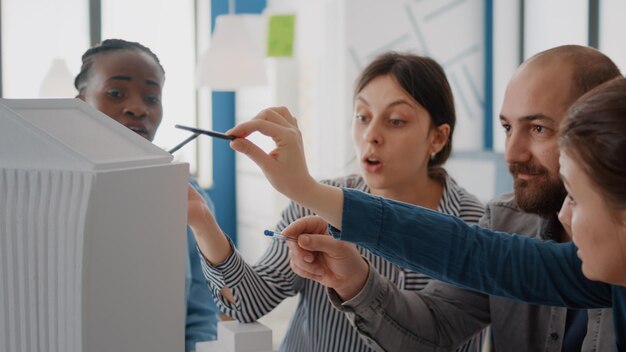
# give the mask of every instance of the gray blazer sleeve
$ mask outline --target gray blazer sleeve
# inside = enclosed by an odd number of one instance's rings
[[[344,312],[353,326],[363,337],[370,347],[377,351],[407,351],[411,350],[428,351],[452,351],[475,335],[481,332],[490,322],[490,313],[489,296],[457,287],[437,281],[432,281],[420,292],[401,290],[384,278],[370,266],[369,276],[364,287],[359,294],[349,301],[342,302],[334,290],[328,289],[329,298],[334,307]],[[481,226],[489,226],[490,214],[488,210],[480,222]]]
[[[354,327],[363,337],[370,347],[377,351],[406,351],[410,350],[431,351],[452,351],[478,333],[489,324],[489,303],[488,296],[454,287],[437,281],[432,281],[420,292],[400,290],[370,267],[368,279],[362,291],[350,301],[342,302],[333,289],[328,290],[329,298],[334,307],[344,312]]]

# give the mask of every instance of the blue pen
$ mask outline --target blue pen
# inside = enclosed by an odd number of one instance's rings
[[[296,239],[292,237],[287,236],[279,232],[277,232],[269,230],[264,230],[264,235],[268,237],[272,237],[277,239],[280,240],[296,241]]]

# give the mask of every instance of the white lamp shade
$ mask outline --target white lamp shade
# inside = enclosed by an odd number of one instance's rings
[[[268,81],[265,64],[265,58],[260,43],[255,42],[251,28],[259,25],[262,20],[261,16],[255,15],[224,15],[216,17],[216,25],[209,49],[200,59],[196,71],[196,86],[201,87],[207,86],[214,90],[232,91],[242,87],[266,85]]]
[[[66,60],[61,58],[57,58],[53,60],[49,70],[43,80],[40,89],[40,97],[55,98],[67,98],[76,96],[77,92],[73,85],[73,77],[68,67]]]

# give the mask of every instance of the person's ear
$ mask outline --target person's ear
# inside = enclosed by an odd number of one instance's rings
[[[433,138],[431,143],[430,154],[435,154],[441,151],[445,146],[448,142],[450,134],[451,129],[449,124],[441,124],[433,129],[432,134],[433,132]]]
[[[83,94],[80,93],[74,97],[82,100],[85,101],[85,98]]]

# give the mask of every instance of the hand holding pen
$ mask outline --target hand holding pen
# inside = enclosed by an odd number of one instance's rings
[[[369,274],[369,265],[363,258],[354,244],[333,239],[328,232],[327,222],[317,216],[308,216],[297,220],[283,230],[283,235],[290,239],[297,239],[297,240],[285,242],[289,248],[290,265],[294,272],[299,276],[317,281],[323,285],[334,289],[343,300],[347,300],[355,296],[363,287]]]
[[[263,110],[251,120],[239,124],[227,133],[240,137],[231,142],[231,148],[246,155],[260,167],[267,178],[275,189],[299,203],[296,196],[318,184],[309,173],[306,163],[302,137],[297,125],[297,121],[285,107],[274,107]],[[273,139],[276,145],[272,151],[267,153],[261,148],[246,138],[254,132],[258,132]]]
[[[340,229],[342,225],[343,197],[342,189],[328,185],[319,184],[310,174],[306,164],[303,139],[298,126],[297,121],[285,107],[274,107],[263,110],[251,120],[239,124],[226,133],[239,137],[230,142],[231,148],[247,156],[260,167],[268,180],[275,189],[295,202],[321,216],[336,228]],[[273,139],[275,147],[271,152],[267,153],[261,148],[245,138],[256,131]]]

